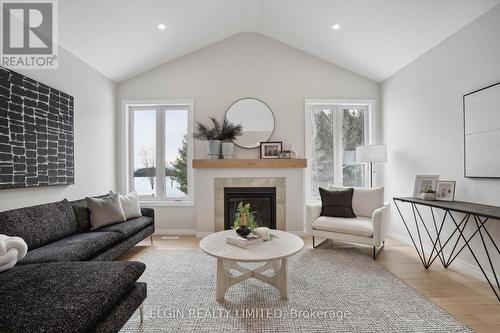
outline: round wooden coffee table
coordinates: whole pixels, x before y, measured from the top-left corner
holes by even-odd
[[[228,230],[211,234],[203,238],[200,242],[200,247],[203,251],[212,256],[217,258],[217,268],[216,299],[219,301],[223,299],[226,292],[229,288],[249,278],[254,278],[274,286],[279,290],[280,294],[283,299],[288,299],[287,272],[287,258],[299,252],[303,247],[304,243],[301,238],[291,233],[277,230],[271,230],[271,239],[253,247],[254,248],[244,249],[237,246],[226,243],[226,237],[231,234],[235,234],[235,230]],[[262,262],[262,265],[252,270],[242,266],[237,262],[250,262],[255,263]],[[262,273],[269,270],[273,270],[273,275],[263,275]],[[231,274],[231,270],[237,271],[241,275],[234,276]]]

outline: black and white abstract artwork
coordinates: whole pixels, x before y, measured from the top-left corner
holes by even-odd
[[[74,102],[73,97],[56,89],[0,66],[0,189],[49,186],[74,184]]]

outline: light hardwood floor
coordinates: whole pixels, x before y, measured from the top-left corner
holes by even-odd
[[[439,262],[435,262],[429,270],[424,269],[418,258],[414,249],[395,240],[389,239],[377,262],[440,306],[477,332],[500,332],[500,305],[489,286],[483,279],[468,275],[451,267],[446,269],[441,266]],[[199,239],[193,237],[181,237],[174,239],[165,239],[160,236],[155,236],[153,246],[157,248],[198,248]],[[141,254],[150,249],[150,243],[149,239],[140,243],[122,255],[119,259],[124,260],[133,260],[138,258]],[[305,238],[305,248],[312,248],[311,238]],[[370,255],[371,248],[366,247],[361,249]],[[336,244],[333,246],[346,246],[340,244]],[[329,243],[324,246],[331,246]]]

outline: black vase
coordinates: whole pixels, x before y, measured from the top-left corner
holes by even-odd
[[[239,226],[236,230],[236,232],[239,236],[244,237],[250,234],[251,233],[251,229],[245,225],[243,226]]]

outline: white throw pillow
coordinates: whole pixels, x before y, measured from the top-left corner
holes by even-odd
[[[374,211],[384,205],[384,187],[371,188],[353,187],[354,191],[352,201],[352,207],[353,211],[356,216],[370,217],[371,218]],[[337,189],[346,188],[348,187],[341,186],[329,185],[328,188],[331,189]]]
[[[93,229],[125,221],[126,220],[120,200],[119,196],[116,194],[109,194],[111,195],[101,198],[86,198],[87,206],[90,211],[90,221]]]
[[[127,220],[130,219],[142,216],[141,210],[138,197],[138,196],[135,190],[126,195],[119,195],[121,204],[124,212],[124,214]],[[114,192],[110,191],[110,194],[115,194]]]
[[[4,234],[0,234],[0,272],[10,269],[15,266],[17,262],[23,259],[27,253],[28,248],[26,242],[22,238],[18,237],[10,237]]]

